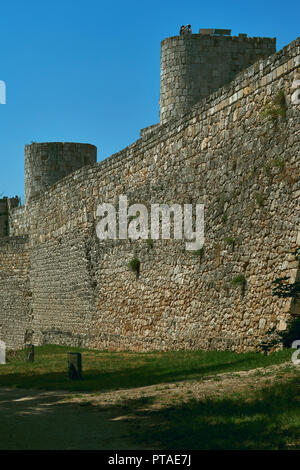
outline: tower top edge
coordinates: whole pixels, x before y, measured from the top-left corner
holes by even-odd
[[[190,39],[194,40],[215,39],[213,40],[242,41],[250,42],[257,41],[268,41],[272,42],[276,41],[276,37],[270,38],[272,37],[261,37],[257,36],[249,37],[245,34],[240,34],[237,36],[225,35],[221,34],[203,33],[190,33],[192,34],[177,35],[166,38],[161,41],[161,46],[167,42],[177,40],[184,41]]]
[[[29,144],[27,144],[25,145],[25,149],[32,146],[46,146],[51,145],[49,146],[56,145],[62,145],[60,146],[66,145],[77,146],[75,145],[82,146],[87,146],[97,148],[95,145],[89,143],[79,142],[33,142]]]

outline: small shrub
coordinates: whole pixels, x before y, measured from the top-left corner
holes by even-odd
[[[264,106],[260,114],[262,119],[268,118],[272,120],[272,121],[276,121],[279,117],[285,117],[286,115],[286,109],[287,109],[284,91],[285,90],[281,89],[277,93],[273,99],[274,100],[268,100],[266,104]]]
[[[204,255],[204,247],[201,248],[199,250],[195,250],[191,251],[192,254],[199,257],[201,261]]]
[[[244,275],[242,274],[236,276],[232,279],[231,284],[234,287],[239,287],[241,288],[242,296],[244,296],[245,292],[246,284],[246,280]]]
[[[140,260],[138,258],[134,258],[128,263],[128,267],[130,271],[136,272],[137,277],[139,276],[140,270]]]
[[[149,248],[153,248],[154,244],[153,240],[151,239],[147,239],[146,242]]]
[[[285,163],[281,158],[277,157],[275,158],[271,161],[271,165],[272,167],[276,167],[280,169],[281,172],[284,169],[285,165]]]
[[[244,285],[246,284],[246,280],[244,276],[245,275],[239,274],[241,275],[238,275],[232,279],[231,284],[234,286]]]
[[[262,207],[265,199],[265,196],[264,195],[260,193],[256,193],[255,195],[255,199],[258,206]]]
[[[225,240],[224,240],[227,245],[231,245],[232,247],[233,249],[234,247],[236,242],[234,241],[236,240],[230,237],[226,237]]]

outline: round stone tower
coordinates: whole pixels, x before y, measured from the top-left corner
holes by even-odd
[[[193,105],[219,88],[233,80],[238,73],[251,65],[258,60],[265,58],[276,52],[276,38],[248,38],[246,34],[241,34],[236,37],[231,37],[231,30],[201,29],[198,34],[188,34],[167,38],[161,42],[161,75],[160,98],[160,123],[162,124],[175,117],[188,112]]]
[[[27,204],[32,196],[44,190],[69,174],[84,166],[96,163],[97,157],[97,149],[94,145],[78,143],[54,143],[34,143],[25,146],[25,204]]]

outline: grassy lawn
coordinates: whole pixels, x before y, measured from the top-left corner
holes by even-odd
[[[92,449],[215,450],[220,449],[235,450],[240,449],[257,450],[300,449],[300,380],[297,368],[291,366],[291,350],[287,349],[267,356],[259,353],[238,354],[228,351],[221,352],[187,351],[140,353],[98,351],[50,345],[35,347],[35,363],[24,363],[25,351],[19,351],[10,357],[8,363],[0,366],[0,449]],[[67,371],[68,352],[82,352],[83,379],[79,381],[69,381]],[[263,369],[239,375],[243,371],[259,368]],[[279,368],[264,369],[264,367],[280,364]],[[216,375],[225,372],[231,372],[225,377]],[[137,388],[150,385],[154,386],[146,389]],[[13,387],[7,390],[1,387]]]
[[[31,363],[24,363],[25,351],[18,351],[16,355],[10,358],[8,363],[0,366],[0,386],[23,388],[32,388],[50,390],[87,391],[91,392],[115,390],[125,388],[131,388],[163,383],[185,380],[194,380],[220,373],[247,370],[289,361],[291,357],[291,350],[286,349],[266,356],[260,353],[250,353],[240,354],[228,351],[184,351],[141,353],[99,351],[53,345],[45,345],[35,348],[35,361]],[[83,379],[79,381],[70,381],[67,372],[68,352],[82,352],[82,361]]]

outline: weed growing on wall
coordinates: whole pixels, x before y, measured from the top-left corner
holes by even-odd
[[[246,284],[247,283],[244,275],[242,274],[236,276],[232,279],[231,284],[234,287],[240,287],[241,289],[242,298],[245,294]]]
[[[226,244],[231,246],[232,248],[233,250],[234,248],[236,243],[235,239],[234,239],[231,237],[226,237],[224,241]]]
[[[261,207],[262,207],[264,203],[265,197],[264,195],[260,193],[256,193],[255,196],[255,200],[258,206]]]
[[[137,258],[133,258],[128,264],[128,266],[129,270],[135,272],[137,277],[139,276],[140,272],[140,260]]]
[[[193,255],[198,257],[200,260],[201,261],[202,261],[204,254],[204,247],[202,247],[202,248],[198,250],[194,250],[192,253]]]
[[[260,114],[261,118],[264,119],[268,118],[274,121],[278,120],[280,117],[283,118],[286,116],[286,111],[287,109],[285,96],[284,91],[283,89],[279,90],[272,100],[268,100],[264,106]]]
[[[146,242],[148,246],[148,247],[152,249],[154,247],[154,243],[152,239],[147,239]]]

